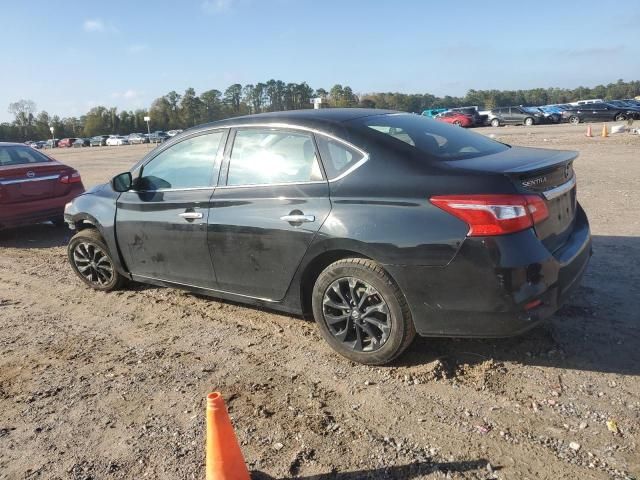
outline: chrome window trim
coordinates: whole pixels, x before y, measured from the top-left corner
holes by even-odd
[[[320,184],[325,184],[326,186],[327,180],[322,180],[320,181],[292,182],[271,183],[259,184],[232,185],[221,185],[215,188],[218,189],[245,188],[254,187],[263,187],[292,186],[297,185]]]
[[[259,123],[251,124],[230,125],[229,128],[248,128],[252,127],[282,129],[288,129],[299,130],[326,137],[339,143],[341,143],[361,154],[363,158],[357,162],[343,173],[331,179],[326,179],[330,183],[340,180],[350,174],[369,160],[369,153],[349,142],[343,139],[326,132],[309,127],[282,123],[269,123],[265,124]],[[312,181],[308,182],[296,182],[296,184],[311,183],[319,183],[316,181]],[[275,185],[277,184],[260,184],[262,186]],[[326,181],[322,181],[321,183],[326,183]],[[221,188],[224,186],[220,186],[217,188]]]
[[[130,190],[122,193],[149,193],[166,192],[189,191],[209,190],[213,191],[216,187],[210,186],[205,187],[197,187],[179,188],[173,189],[169,188],[165,189],[149,190]]]
[[[559,186],[549,190],[542,192],[544,196],[547,200],[551,200],[563,195],[572,189],[576,186],[576,178],[575,174],[570,180]]]
[[[135,277],[162,282],[193,288],[214,292],[223,294],[230,295],[262,301],[272,303],[276,303],[279,301],[275,300],[261,297],[257,297],[249,295],[236,293],[227,291],[214,289],[185,283],[178,282],[170,280],[164,280],[159,278],[136,274],[132,273],[131,275]]]
[[[23,183],[43,181],[56,179],[60,178],[60,174],[55,174],[57,175],[53,175],[38,177],[20,179],[8,180],[4,180],[0,181],[0,185],[6,185]]]

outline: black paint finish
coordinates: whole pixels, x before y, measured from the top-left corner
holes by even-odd
[[[151,152],[131,170],[135,179],[143,166],[158,153],[192,136],[221,129],[229,130],[231,139],[236,127],[298,128],[347,141],[368,154],[367,160],[345,176],[337,179],[284,185],[228,187],[225,180],[231,141],[227,140],[215,164],[221,167],[220,178],[205,189],[116,193],[106,184],[77,197],[64,216],[74,228],[96,227],[104,237],[119,270],[138,281],[187,289],[208,295],[299,314],[306,310],[311,285],[322,268],[341,257],[360,256],[379,261],[400,287],[409,304],[417,331],[423,335],[464,336],[500,336],[522,332],[554,313],[582,276],[592,250],[588,222],[575,197],[575,189],[549,208],[554,217],[528,230],[497,237],[467,237],[468,225],[428,202],[431,195],[489,193],[496,194],[539,193],[562,182],[566,175],[573,175],[572,166],[576,153],[502,146],[498,152],[465,160],[445,161],[431,157],[400,141],[362,126],[359,119],[398,112],[358,109],[331,109],[272,113],[226,120],[188,130]],[[313,221],[295,224],[280,218],[290,214],[313,215]],[[541,305],[526,312],[524,306],[532,300],[543,300]],[[202,219],[184,219],[182,213],[202,213]],[[452,134],[477,135],[452,126]],[[528,187],[526,181],[536,179],[535,186]]]

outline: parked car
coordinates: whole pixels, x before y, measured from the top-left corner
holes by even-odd
[[[175,130],[170,130],[166,132],[169,137],[172,137],[177,135],[183,132],[183,130],[181,129],[173,129]]]
[[[91,137],[90,141],[90,145],[91,147],[98,146],[106,146],[106,141],[109,137],[109,135],[97,135],[99,136],[95,136]]]
[[[215,297],[315,317],[321,335],[337,352],[359,363],[384,364],[401,354],[417,333],[424,336],[503,336],[525,332],[553,314],[578,284],[592,252],[588,220],[576,197],[576,181],[572,165],[578,153],[512,146],[422,116],[385,110],[353,108],[279,112],[229,119],[196,127],[149,152],[134,167],[68,204],[64,219],[77,232],[67,245],[70,265],[81,280],[94,289],[107,291],[122,287],[127,280],[186,289]]]
[[[45,148],[55,148],[57,147],[60,140],[56,138],[52,138],[54,139],[50,139],[46,140],[45,144]]]
[[[554,124],[560,123],[562,121],[562,117],[561,113],[546,111],[541,107],[522,107],[524,111],[530,112],[534,114],[539,114],[540,112],[543,116],[541,123]]]
[[[445,108],[437,108],[433,109],[428,109],[423,111],[422,114],[424,116],[431,117],[429,118],[434,118],[438,115],[447,111],[447,109]]]
[[[109,146],[119,146],[126,145],[129,143],[126,137],[117,135],[113,135],[106,139],[106,145]]]
[[[132,144],[149,143],[149,138],[144,135],[140,133],[131,133],[127,138],[130,144]]]
[[[171,138],[166,132],[162,131],[156,131],[147,136],[151,144],[152,143],[162,143]]]
[[[634,111],[639,111],[640,113],[640,104],[635,104],[627,101],[621,100],[611,100],[606,102],[607,104],[616,108],[624,109]]]
[[[41,222],[50,220],[59,225],[64,224],[63,213],[65,204],[78,195],[84,192],[80,174],[72,168],[58,162],[38,151],[22,144],[0,142],[0,229]]]
[[[586,104],[568,109],[563,112],[563,120],[575,124],[587,121],[622,121],[628,119],[640,118],[640,112],[626,108],[619,108],[600,101],[599,103]]]
[[[473,106],[474,107],[461,107],[451,108],[450,111],[456,112],[468,115],[472,118],[473,126],[483,126],[487,123],[488,115],[480,113],[477,107]]]
[[[442,113],[435,117],[436,120],[462,127],[468,128],[474,125],[474,121],[472,116],[458,112],[452,111]]]
[[[30,144],[30,147],[37,149],[41,149],[45,147],[47,142],[45,141],[35,141]]]
[[[79,138],[71,145],[76,148],[91,146],[90,145],[90,139],[86,138]]]
[[[582,100],[570,103],[570,105],[575,106],[587,105],[591,104],[600,103],[604,101],[601,99],[589,99],[587,100]]]
[[[516,106],[509,107],[503,107],[491,110],[488,120],[492,127],[508,124],[523,124],[529,126],[544,123],[544,116],[542,112],[538,112],[536,113],[527,111],[524,107]]]
[[[71,147],[73,143],[78,139],[76,138],[64,138],[59,141],[57,146],[61,148],[67,148]]]

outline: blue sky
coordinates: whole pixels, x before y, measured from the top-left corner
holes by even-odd
[[[640,79],[640,2],[635,0],[611,2],[593,1],[520,1],[334,0],[296,0],[72,1],[59,2],[22,0],[3,2],[0,23],[3,68],[0,77],[0,121],[9,120],[8,103],[23,98],[34,100],[38,108],[60,116],[79,115],[98,104],[130,109],[148,106],[153,99],[170,91],[194,87],[198,93],[213,88],[223,90],[232,83],[255,83],[273,78],[291,82],[307,81],[313,88],[329,88],[336,83],[351,86],[355,92],[394,91],[460,95],[470,89],[592,86],[601,83]]]

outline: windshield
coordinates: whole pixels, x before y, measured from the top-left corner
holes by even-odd
[[[355,119],[350,123],[369,132],[373,131],[378,135],[386,135],[397,142],[402,142],[434,158],[445,161],[467,159],[501,152],[507,150],[508,146],[490,139],[488,137],[418,115],[408,114],[387,114],[371,116]]]
[[[8,166],[48,162],[51,160],[30,147],[14,146],[0,146],[0,166]]]

